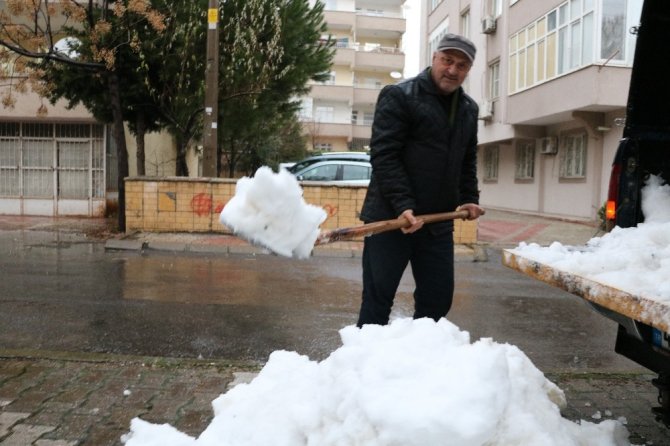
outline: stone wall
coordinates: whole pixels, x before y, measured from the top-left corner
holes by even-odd
[[[134,177],[125,179],[126,193],[126,231],[166,232],[213,232],[230,233],[230,230],[219,222],[219,214],[227,202],[234,195],[236,180],[230,179],[188,178],[184,177]],[[306,202],[324,208],[328,215],[327,220],[321,225],[321,229],[333,229],[361,225],[358,215],[366,192],[366,186],[328,186],[304,183],[300,185]],[[476,242],[477,222],[456,220],[454,238],[456,243],[467,244]]]

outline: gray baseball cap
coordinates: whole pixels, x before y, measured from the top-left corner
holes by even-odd
[[[474,62],[476,51],[475,45],[468,39],[462,36],[450,33],[446,33],[441,39],[437,47],[437,51],[443,51],[451,49],[458,50],[464,53],[469,58],[471,62]]]

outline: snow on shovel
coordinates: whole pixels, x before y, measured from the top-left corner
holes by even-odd
[[[325,221],[327,214],[322,208],[306,203],[303,198],[302,190],[295,177],[283,168],[276,175],[268,166],[258,168],[253,178],[245,177],[238,180],[234,196],[225,206],[220,215],[220,222],[233,230],[235,234],[254,244],[260,245],[276,253],[287,257],[308,258],[315,246],[362,237],[378,233],[402,228],[410,225],[406,218],[400,218],[322,232],[318,226]],[[425,223],[430,223],[468,217],[468,210],[418,216]]]

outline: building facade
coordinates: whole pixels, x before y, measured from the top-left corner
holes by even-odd
[[[642,0],[423,0],[422,61],[427,65],[437,42],[445,32],[459,33],[470,37],[478,48],[477,58],[465,86],[467,92],[480,104],[478,161],[482,205],[487,207],[577,220],[594,221],[606,199],[610,168],[622,132],[635,44],[635,29],[640,17]]]
[[[309,95],[303,98],[301,116],[304,132],[308,139],[308,149],[321,152],[330,151],[368,150],[374,109],[378,94],[382,87],[395,82],[401,77],[405,64],[405,57],[402,48],[402,40],[406,25],[403,6],[406,0],[325,0],[324,18],[329,31],[322,37],[336,40],[336,50],[328,81],[320,83],[312,83]]]

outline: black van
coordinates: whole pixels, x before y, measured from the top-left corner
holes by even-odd
[[[670,183],[670,0],[645,0],[642,10],[640,25],[630,31],[637,33],[637,41],[630,83],[625,126],[612,167],[606,210],[607,227],[631,227],[645,221],[641,206],[641,191],[649,175],[661,176],[666,184]],[[659,390],[659,400],[661,407],[654,409],[660,419],[670,426],[670,335],[646,325],[597,306],[598,311],[616,321],[619,325],[615,350],[626,357],[657,373],[659,377],[652,382]]]

